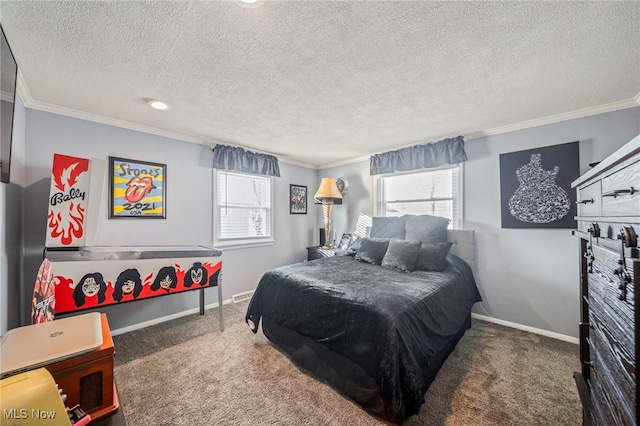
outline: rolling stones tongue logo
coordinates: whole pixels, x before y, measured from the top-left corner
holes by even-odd
[[[127,189],[125,195],[125,199],[131,203],[135,203],[141,201],[151,190],[155,188],[153,184],[153,179],[150,177],[145,177],[141,178],[137,177],[133,177],[127,184]]]

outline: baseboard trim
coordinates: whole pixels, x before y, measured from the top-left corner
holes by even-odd
[[[563,341],[575,344],[579,344],[579,339],[569,336],[553,332],[520,324],[491,317],[474,313],[471,313],[472,318],[492,323],[537,334]],[[200,308],[193,308],[173,314],[161,317],[122,328],[111,330],[113,336],[140,329],[193,314],[198,313]],[[205,305],[205,310],[213,309],[218,307],[218,302]],[[227,299],[223,301],[224,305],[235,303],[232,299]]]
[[[492,323],[537,334],[563,341],[575,344],[579,344],[579,339],[577,338],[549,331],[520,324],[495,318],[483,315],[472,313],[472,318]]]
[[[196,308],[190,309],[173,314],[161,317],[129,326],[117,329],[111,330],[112,337],[113,336],[140,329],[172,320],[200,312],[200,307]],[[205,310],[213,309],[218,307],[218,303],[216,302],[211,304],[205,305]],[[230,299],[226,299],[228,300],[223,300],[223,305],[231,304],[234,302]]]

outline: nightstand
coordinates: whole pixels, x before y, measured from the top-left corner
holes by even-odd
[[[320,246],[313,246],[311,247],[307,247],[308,255],[308,261],[339,255],[343,255],[345,251],[337,248],[331,249],[325,249]]]

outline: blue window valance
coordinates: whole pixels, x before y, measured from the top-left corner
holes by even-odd
[[[446,164],[455,164],[466,161],[467,157],[464,148],[464,139],[462,135],[455,138],[449,138],[433,143],[404,148],[399,150],[373,155],[370,159],[370,175],[389,173],[436,167]]]
[[[280,173],[278,159],[272,155],[251,152],[239,147],[220,145],[216,145],[213,150],[213,168],[224,170],[243,172],[251,174],[273,176],[280,177]]]

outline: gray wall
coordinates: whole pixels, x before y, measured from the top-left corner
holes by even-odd
[[[468,160],[465,171],[465,227],[477,230],[477,245],[478,275],[485,308],[491,316],[513,322],[574,337],[578,336],[579,305],[578,242],[569,230],[501,229],[499,181],[499,154],[580,140],[580,172],[587,172],[590,163],[602,160],[640,133],[640,108],[634,108],[473,140],[467,146]]]
[[[469,158],[464,167],[464,228],[476,230],[477,256],[476,277],[484,302],[474,308],[475,313],[572,337],[578,337],[579,304],[578,297],[578,242],[569,229],[557,230],[501,229],[499,169],[499,154],[580,140],[580,173],[588,171],[590,162],[600,161],[640,133],[640,107],[628,109],[467,141],[466,150]],[[368,160],[320,171],[321,176],[345,177],[355,182],[342,205],[334,209],[334,221],[338,234],[353,231],[358,212],[374,213],[373,195],[375,190],[373,177],[368,175]]]
[[[27,292],[32,291],[33,281],[42,257],[45,238],[46,219],[52,159],[54,153],[101,159],[114,156],[167,164],[167,218],[163,220],[136,220],[108,219],[108,198],[105,190],[98,226],[97,245],[117,246],[126,245],[211,245],[213,232],[211,149],[204,146],[35,110],[26,109],[26,177],[25,200],[25,279],[23,285]],[[316,213],[311,207],[309,215],[289,215],[289,183],[313,187],[317,182],[317,170],[281,163],[281,178],[274,178],[275,242],[273,246],[225,250],[223,254],[223,299],[229,299],[232,295],[254,289],[264,271],[286,264],[304,260],[306,256],[305,248],[311,244]],[[198,307],[198,291],[179,294],[102,308],[108,315],[111,328],[118,329]],[[217,301],[217,289],[206,289],[206,304]],[[30,298],[22,297],[25,311],[30,305]],[[24,323],[29,319],[23,315]]]
[[[180,141],[28,109],[18,110],[18,121],[22,120],[23,136],[18,138],[18,157],[28,158],[23,167],[17,166],[20,184],[3,185],[0,194],[3,214],[2,281],[0,288],[2,329],[14,327],[17,321],[27,322],[34,276],[42,257],[52,156],[54,152],[105,159],[111,155],[166,163],[168,168],[167,220],[137,221],[109,220],[105,208],[99,224],[98,245],[136,245],[161,244],[210,245],[212,240],[212,171],[210,167],[211,152],[208,148]],[[464,186],[464,227],[477,231],[477,279],[484,301],[474,312],[511,322],[573,337],[577,337],[578,305],[577,242],[569,230],[534,230],[500,229],[499,154],[580,140],[580,172],[588,171],[588,163],[601,160],[640,133],[640,107],[466,141],[469,160],[465,165]],[[368,160],[318,171],[281,163],[282,178],[275,178],[275,246],[226,250],[223,256],[224,297],[254,289],[263,272],[271,268],[306,259],[306,246],[318,243],[318,228],[322,226],[321,209],[310,201],[321,176],[345,177],[351,186],[343,204],[334,208],[333,219],[338,235],[353,231],[359,213],[374,214],[374,179],[368,173]],[[198,307],[197,293],[191,292],[104,308],[114,330]],[[289,215],[288,210],[288,190],[291,183],[307,186],[310,197],[307,215]],[[20,214],[24,231],[24,279],[9,258],[20,251]],[[207,304],[216,301],[216,289],[208,289]],[[21,309],[15,292],[21,292]],[[23,197],[24,207],[18,206]]]
[[[25,138],[25,108],[20,98],[16,97],[14,113],[10,183],[0,185],[0,334],[4,334],[5,331],[20,325],[20,305],[22,266],[22,215],[24,178]],[[2,101],[3,107],[7,105],[12,108],[9,103]]]
[[[373,186],[373,180],[369,173],[369,161],[363,161],[342,166],[334,167],[321,170],[319,178],[326,177],[331,177],[335,178],[342,177],[349,183],[349,188],[347,193],[343,200],[343,204],[334,206],[332,212],[332,219],[333,227],[337,232],[337,237],[338,241],[343,233],[352,233],[355,229],[358,217],[360,213],[366,214],[370,216],[374,216],[374,197],[375,189]],[[317,228],[324,227],[323,215],[321,213],[318,218]]]

